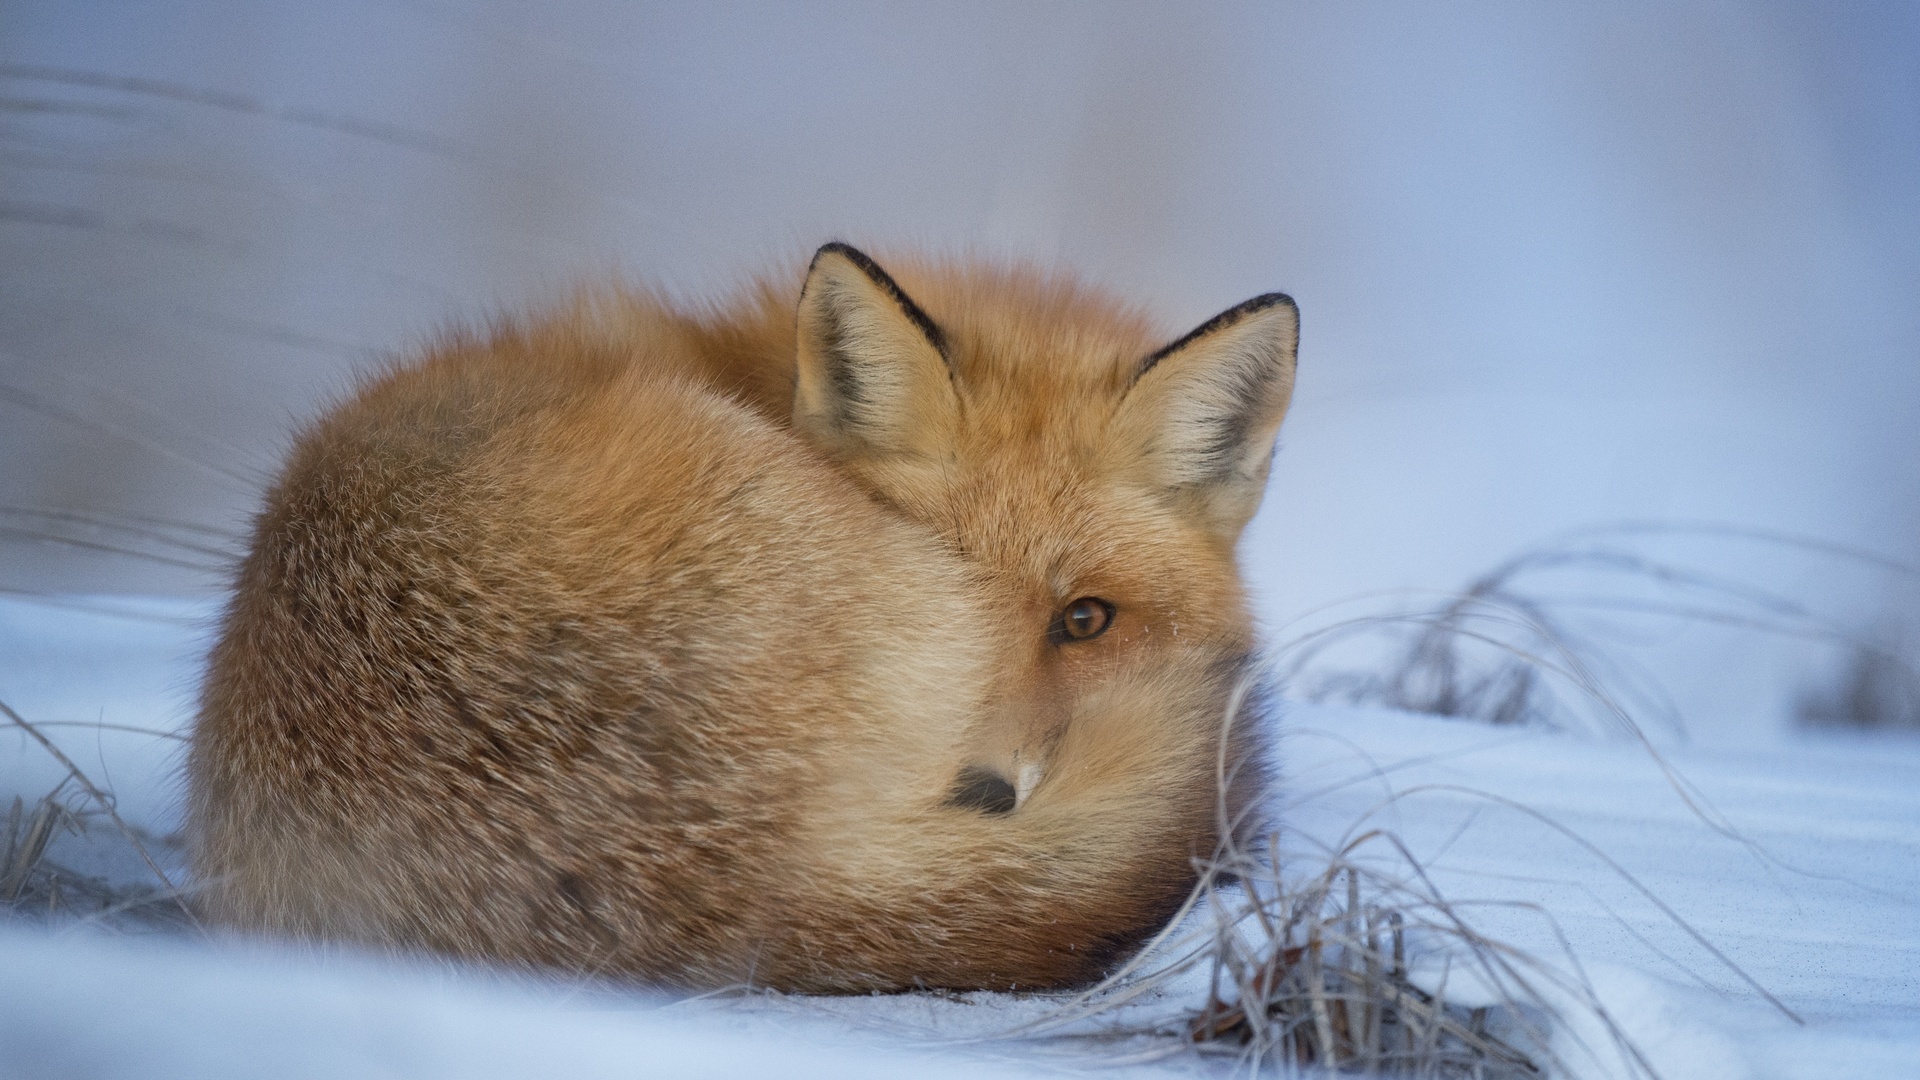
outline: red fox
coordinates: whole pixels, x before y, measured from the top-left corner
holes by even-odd
[[[1167,921],[1260,781],[1257,725],[1223,725],[1230,694],[1248,672],[1253,630],[1234,558],[1237,537],[1259,503],[1294,380],[1299,317],[1292,299],[1271,293],[1236,306],[1168,345],[1131,308],[1058,274],[974,263],[904,262],[895,278],[856,248],[820,248],[798,290],[764,282],[722,307],[691,312],[642,293],[593,294],[557,313],[453,337],[373,380],[300,437],[259,518],[212,656],[189,762],[190,833],[208,915],[247,930],[702,987],[744,983],[803,991],[1060,987],[1098,979]]]

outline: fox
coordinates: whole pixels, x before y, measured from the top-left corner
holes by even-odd
[[[1236,543],[1262,499],[1294,383],[1300,317],[1286,294],[1258,295],[1170,341],[1141,311],[1063,271],[975,260],[902,256],[893,271],[838,241],[821,247],[801,274],[762,277],[716,304],[690,306],[629,286],[586,292],[554,309],[451,333],[371,377],[298,435],[259,512],[208,662],[187,763],[188,831],[202,912],[231,931],[701,990],[743,984],[805,993],[1082,987],[1115,971],[1180,910],[1224,838],[1256,821],[1268,750],[1257,722],[1231,717],[1254,672],[1254,631]]]

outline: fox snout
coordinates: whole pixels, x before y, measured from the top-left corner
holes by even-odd
[[[989,768],[981,766],[968,766],[960,770],[946,804],[957,809],[977,811],[984,814],[995,815],[1007,814],[1017,808],[1021,799],[1021,792],[1016,784]]]

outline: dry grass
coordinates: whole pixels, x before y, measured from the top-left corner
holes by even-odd
[[[0,862],[0,911],[13,916],[71,920],[118,930],[196,930],[199,925],[185,892],[162,867],[162,860],[179,863],[180,838],[156,836],[121,819],[111,794],[101,789],[36,726],[0,701],[0,717],[25,733],[68,770],[65,779],[31,805],[16,795],[7,814],[4,837],[4,860]],[[122,847],[140,860],[150,877],[143,880],[118,881],[69,869],[51,857],[56,841],[66,835],[98,852]]]
[[[1404,884],[1383,882],[1343,859],[1334,859],[1305,882],[1285,883],[1270,858],[1246,869],[1269,872],[1267,879],[1244,878],[1238,897],[1214,896],[1214,946],[1209,955],[1211,992],[1189,1029],[1196,1044],[1229,1047],[1246,1064],[1314,1065],[1383,1075],[1520,1077],[1541,1075],[1529,1053],[1492,1030],[1493,1007],[1448,1003],[1445,978],[1425,989],[1412,978],[1408,938],[1439,933],[1471,946],[1463,955],[1486,976],[1513,976],[1510,958],[1495,943],[1475,935],[1438,897],[1397,896]],[[1528,1017],[1510,991],[1497,1006],[1507,1022]],[[1523,1023],[1520,1032],[1535,1049],[1546,1042],[1545,1030]]]
[[[1920,581],[1920,571],[1877,555],[1794,535],[1706,524],[1632,522],[1579,530],[1521,552],[1476,578],[1457,594],[1385,594],[1360,600],[1371,611],[1340,604],[1304,618],[1321,622],[1279,643],[1278,677],[1295,696],[1510,725],[1523,723],[1644,738],[1649,729],[1684,732],[1684,721],[1656,677],[1631,659],[1632,647],[1681,627],[1724,627],[1763,636],[1815,643],[1849,658],[1838,687],[1803,694],[1801,716],[1913,716],[1920,723],[1920,676],[1897,649],[1782,592],[1705,567],[1648,554],[1653,541],[1706,540],[1837,563],[1904,582]]]
[[[1225,864],[1201,905],[1190,961],[1207,970],[1208,990],[1203,1003],[1161,1033],[1190,1041],[1203,1056],[1230,1058],[1237,1072],[1286,1074],[1305,1068],[1386,1076],[1517,1078],[1543,1076],[1551,1010],[1534,983],[1552,972],[1529,957],[1480,934],[1420,877],[1397,878],[1351,857],[1368,843],[1396,847],[1384,833],[1369,833],[1304,876],[1286,875],[1270,849],[1233,855],[1244,862],[1228,886]],[[1449,999],[1449,985],[1463,980],[1474,988],[1467,1002]]]
[[[84,844],[114,842],[102,836],[104,814],[65,798],[67,785],[63,784],[31,805],[16,796],[6,816],[0,864],[0,910],[13,917],[71,920],[118,930],[185,930],[195,924],[170,886],[160,882],[125,883],[72,870],[49,856],[53,841],[65,834]],[[149,853],[177,846],[177,841],[140,831],[135,836]]]
[[[1836,670],[1825,679],[1803,687],[1795,703],[1795,719],[1807,727],[1879,730],[1920,730],[1920,679],[1897,630],[1887,627],[1870,640],[1847,647]]]
[[[53,511],[0,505],[0,543],[13,542],[55,546],[193,572],[209,581],[223,580],[240,561],[233,538],[221,531],[188,523],[151,518],[112,518],[72,511]]]

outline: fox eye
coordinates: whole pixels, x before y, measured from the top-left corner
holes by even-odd
[[[1089,640],[1103,634],[1111,624],[1115,610],[1111,602],[1095,597],[1082,597],[1068,604],[1056,620],[1049,635],[1056,644]]]

